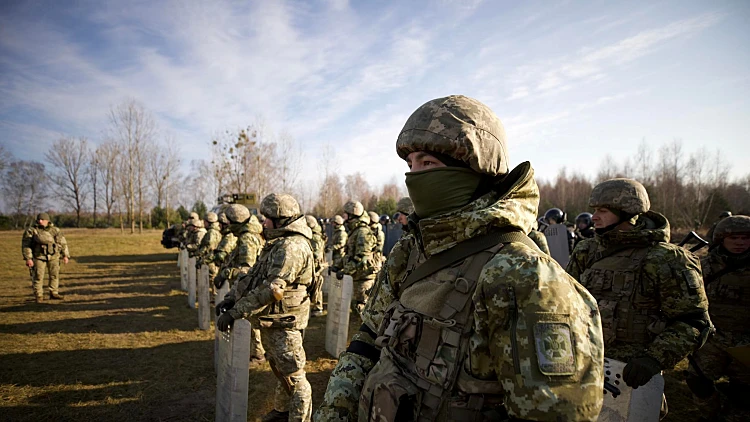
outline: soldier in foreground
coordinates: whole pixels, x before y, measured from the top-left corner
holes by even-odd
[[[709,420],[750,421],[750,369],[747,365],[750,354],[750,216],[730,216],[720,221],[715,228],[713,240],[715,246],[701,262],[704,284],[710,304],[710,317],[716,328],[716,334],[694,355],[687,381],[692,391],[708,406],[701,406],[709,413]],[[743,352],[745,361],[741,361]]]
[[[316,219],[310,215],[305,216],[306,222],[312,233],[311,245],[313,252],[315,266],[314,273],[315,288],[311,291],[311,316],[314,317],[322,316],[324,314],[322,285],[323,271],[326,265],[324,252],[325,244],[322,235],[322,231]]]
[[[265,217],[264,234],[267,241],[256,264],[251,271],[239,280],[234,290],[237,301],[217,319],[217,327],[223,331],[228,330],[236,319],[254,317],[259,319],[266,355],[278,382],[275,392],[274,410],[263,418],[263,422],[278,421],[309,421],[312,413],[311,387],[304,372],[306,357],[302,342],[302,332],[308,324],[310,303],[307,287],[313,281],[314,259],[310,243],[312,233],[305,220],[295,199],[289,195],[271,194],[262,200],[260,210]]]
[[[333,232],[326,250],[332,252],[332,270],[337,271],[343,267],[348,236],[344,227],[344,220],[340,215],[336,215],[333,219],[332,224],[333,228]]]
[[[363,314],[363,324],[333,371],[321,406],[316,414],[317,421],[462,421],[520,419],[529,420],[596,420],[601,409],[603,378],[603,348],[599,316],[594,299],[552,259],[540,251],[526,236],[534,222],[540,195],[528,161],[509,172],[504,128],[492,111],[480,102],[463,96],[452,96],[427,102],[410,116],[396,142],[397,153],[410,165],[405,181],[416,210],[410,216],[410,231],[392,249]]]
[[[25,231],[22,237],[22,255],[26,265],[29,269],[32,280],[32,286],[36,303],[43,303],[44,298],[43,283],[45,271],[48,275],[49,299],[64,300],[63,296],[59,294],[59,265],[61,256],[64,264],[68,264],[70,256],[66,240],[60,229],[53,224],[48,213],[39,213],[36,218],[36,224]]]
[[[360,313],[366,304],[377,273],[382,265],[380,258],[375,256],[377,245],[377,239],[369,227],[370,219],[363,206],[359,201],[348,201],[344,206],[344,218],[348,227],[349,231],[343,268],[339,269],[336,275],[339,280],[346,274],[351,275],[353,280],[352,309]]]
[[[634,388],[644,385],[655,375],[666,369],[671,369],[689,354],[701,347],[712,329],[708,313],[708,303],[702,282],[699,261],[691,252],[669,243],[670,233],[669,223],[663,215],[651,210],[648,195],[643,185],[633,179],[612,179],[594,186],[588,205],[594,209],[593,218],[596,236],[578,243],[566,270],[586,287],[597,300],[601,314],[605,345],[605,356],[626,363],[622,376],[627,385]],[[665,401],[662,410],[666,413]]]

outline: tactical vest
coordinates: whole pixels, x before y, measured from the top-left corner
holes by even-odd
[[[711,319],[720,334],[750,334],[750,327],[747,323],[750,319],[750,268],[746,268],[731,272],[711,281],[706,286],[706,292],[710,305],[709,309]]]
[[[33,254],[36,257],[46,257],[56,255],[61,249],[56,237],[56,235],[52,234],[50,230],[46,230],[42,228],[34,228],[33,240],[34,244],[32,248]]]
[[[358,257],[354,255],[354,248],[349,248],[350,245],[354,245],[357,241],[357,237],[362,230],[365,236],[375,236],[368,225],[358,225],[349,235],[347,242],[347,248],[345,260],[356,260],[361,259],[356,267],[355,273],[351,274],[354,281],[373,278],[375,276],[382,266],[382,261],[379,256],[375,256],[375,250],[377,247],[377,238],[373,243],[374,245],[372,250],[368,251],[369,256],[365,257]]]
[[[431,277],[410,284],[408,275],[397,299],[388,307],[378,331],[376,344],[381,347],[380,359],[365,381],[360,398],[358,414],[359,421],[473,421],[496,420],[506,417],[503,399],[503,388],[496,379],[484,380],[473,377],[464,366],[469,352],[469,341],[474,329],[475,304],[473,298],[480,275],[486,264],[504,247],[504,243],[499,243],[434,273]],[[512,354],[517,374],[521,374],[521,365],[538,364],[539,377],[553,390],[557,379],[569,382],[580,375],[577,371],[575,356],[562,353],[558,356],[533,358],[520,353],[520,342],[529,338],[521,334],[544,327],[554,332],[563,325],[555,313],[525,315],[516,301],[514,284],[510,280],[504,288],[510,301],[510,316],[511,350],[501,352]],[[409,257],[406,274],[411,274],[421,268],[415,266],[419,253],[415,247]],[[586,307],[585,315],[567,315],[570,320],[592,318],[591,308]],[[527,237],[524,242],[531,248],[538,249]],[[570,336],[574,329],[571,323],[568,327]],[[514,383],[510,388],[522,389]],[[541,388],[540,384],[535,384],[534,390]]]
[[[616,343],[627,343],[646,344],[651,342],[653,337],[665,328],[666,322],[661,315],[657,289],[642,278],[642,267],[649,250],[648,246],[638,246],[633,248],[623,249],[604,257],[592,255],[593,261],[581,276],[581,282],[597,300],[601,316],[605,347]]]

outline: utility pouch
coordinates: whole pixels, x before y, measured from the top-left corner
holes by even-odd
[[[295,315],[283,314],[281,315],[270,315],[262,316],[258,317],[260,324],[261,328],[276,328],[291,329],[295,328],[297,318]]]
[[[390,358],[381,356],[381,359],[365,380],[360,399],[359,421],[396,422],[416,420],[416,411],[419,407],[420,393],[415,384],[401,374],[399,370]]]

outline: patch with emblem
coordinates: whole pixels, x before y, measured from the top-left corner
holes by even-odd
[[[682,273],[687,285],[689,295],[697,295],[699,290],[702,285],[702,279],[698,272],[692,269],[685,269]]]
[[[537,322],[534,328],[535,344],[540,372],[545,375],[573,375],[575,372],[575,353],[570,328],[567,323],[555,322]]]

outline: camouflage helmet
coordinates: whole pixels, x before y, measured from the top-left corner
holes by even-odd
[[[368,213],[370,220],[371,223],[374,223],[378,222],[379,224],[380,217],[378,214],[373,211],[368,212]]]
[[[218,221],[218,217],[216,213],[212,212],[207,212],[204,219],[208,222],[211,223],[217,222]]]
[[[421,151],[443,154],[465,163],[470,168],[478,173],[494,176],[507,174],[509,161],[504,127],[499,119],[491,109],[477,100],[462,95],[454,95],[432,100],[419,107],[407,120],[397,139],[396,147],[398,155],[404,160],[410,153]]]
[[[413,204],[411,198],[407,196],[400,199],[397,204],[397,211],[398,211],[404,214],[410,214],[414,212],[414,209]]]
[[[230,223],[241,223],[247,221],[250,217],[250,212],[244,205],[238,204],[231,204],[225,211],[226,216]]]
[[[230,223],[224,211],[222,211],[218,216],[218,221],[222,224],[226,224],[224,225],[230,224]]]
[[[589,202],[589,206],[595,208],[599,207],[618,210],[628,214],[635,215],[647,212],[650,208],[650,203],[647,191],[641,183],[633,179],[617,178],[602,182],[595,186],[591,194]]]
[[[317,225],[318,227],[318,222],[313,215],[306,215],[305,218],[307,224],[310,229],[315,228]]]
[[[263,199],[260,206],[261,213],[268,218],[274,219],[281,218],[295,218],[301,215],[300,207],[297,201],[291,195],[285,194],[270,194]]]
[[[343,225],[344,223],[343,217],[339,215],[335,215],[334,220],[333,218],[333,223],[337,225]]]
[[[354,201],[350,200],[344,206],[344,211],[350,216],[361,217],[364,213],[364,208],[362,204],[358,201]]]
[[[49,214],[45,212],[44,212],[37,214],[36,219],[37,221],[42,220],[50,221],[50,219],[51,219]]]
[[[198,214],[199,213],[193,212],[192,211],[189,215],[189,220],[199,220],[200,218]]]
[[[726,217],[718,223],[714,231],[713,240],[717,241],[729,236],[734,235],[743,234],[750,235],[750,217],[742,215]]]

